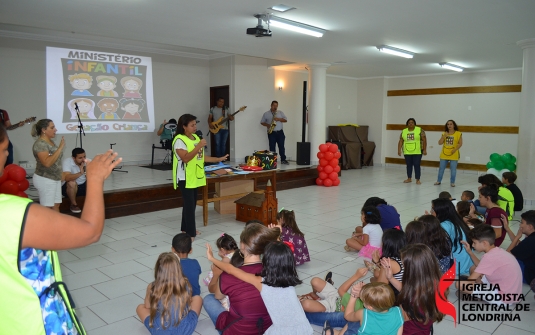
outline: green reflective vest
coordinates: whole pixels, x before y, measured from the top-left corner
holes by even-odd
[[[199,151],[199,152],[194,158],[187,163],[182,162],[185,172],[186,188],[196,188],[206,185],[206,180],[204,168],[204,148]],[[175,138],[172,143],[173,153],[173,181],[174,189],[177,189],[177,172],[179,161],[178,155],[175,149],[175,142],[179,139],[183,141],[186,145],[188,152],[191,152],[195,147],[195,143],[200,141],[199,137],[195,134],[193,134],[195,140],[190,140],[187,136],[179,134]]]
[[[410,132],[408,128],[403,129],[402,133],[403,145],[403,151],[404,155],[416,155],[422,153],[421,148],[421,127],[415,126],[414,130]]]
[[[22,228],[24,224],[31,199],[23,198],[4,194],[0,194],[0,213],[2,213],[2,243],[0,243],[0,282],[2,285],[0,292],[0,315],[2,315],[2,322],[0,322],[0,334],[21,334],[44,335],[45,333],[42,314],[39,299],[33,289],[19,271],[19,258]]]

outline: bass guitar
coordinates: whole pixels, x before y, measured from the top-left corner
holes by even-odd
[[[17,123],[13,124],[5,129],[9,130],[13,130],[23,126],[26,124],[29,124],[35,121],[36,119],[36,117],[32,117],[28,118],[23,121],[21,121]]]
[[[227,122],[230,116],[233,116],[240,112],[245,110],[248,107],[246,106],[242,106],[239,110],[229,116],[225,117],[221,117],[217,120],[213,122],[211,122],[212,128],[209,129],[210,132],[214,134],[217,134],[221,128],[223,124]]]

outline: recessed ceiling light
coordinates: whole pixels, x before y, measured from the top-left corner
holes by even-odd
[[[381,45],[376,47],[379,51],[393,55],[394,55],[406,58],[413,58],[415,54],[416,53],[405,50],[385,45]]]
[[[326,30],[316,27],[305,24],[299,22],[293,21],[275,16],[270,16],[269,21],[270,25],[272,26],[281,28],[305,34],[316,37],[322,37]]]
[[[271,9],[280,12],[286,12],[290,10],[296,9],[295,7],[291,7],[283,4],[278,4],[280,5],[275,5],[267,9]]]
[[[461,66],[450,63],[442,62],[443,63],[438,63],[441,67],[447,69],[458,72],[462,72],[465,68],[461,67]]]

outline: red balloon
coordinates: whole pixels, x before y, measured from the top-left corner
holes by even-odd
[[[24,181],[18,182],[18,188],[20,192],[27,190],[29,187],[29,183],[27,179],[22,180]]]
[[[323,167],[329,164],[329,161],[325,159],[320,159],[319,162],[320,166],[324,166]]]
[[[333,159],[334,158],[334,154],[332,152],[328,151],[324,153],[324,157],[322,157],[329,161]]]
[[[340,179],[337,179],[333,181],[333,186],[338,186],[340,183]]]
[[[329,187],[333,185],[333,181],[330,179],[326,179],[323,181],[323,185],[327,187]]]
[[[322,153],[329,151],[329,148],[327,144],[322,144],[318,146],[320,147],[319,148],[320,152],[324,152]]]
[[[341,158],[341,153],[342,152],[338,151],[334,153],[334,158],[338,158],[337,159]]]
[[[339,165],[338,165],[334,167],[333,170],[333,171],[337,173],[340,172],[341,169]]]
[[[324,169],[324,167],[320,165],[318,165],[317,168],[318,172],[322,172]]]
[[[338,151],[338,146],[334,144],[332,144],[328,149],[330,152],[335,153]]]
[[[321,159],[324,158],[324,153],[322,152],[318,152],[317,154],[317,158]]]
[[[322,179],[323,180],[328,178],[328,174],[324,172],[320,172],[319,175],[319,179]]]
[[[319,178],[316,179],[316,184],[319,186],[323,186],[323,180]]]
[[[9,170],[9,175],[8,179],[12,180],[16,182],[21,182],[26,179],[26,173],[25,169],[17,165],[13,165],[15,166]]]
[[[28,196],[25,192],[21,191],[19,191],[16,195],[20,197],[28,198]]]
[[[334,159],[334,158],[327,163],[334,168],[335,166],[339,166],[337,165],[339,164],[338,159]]]
[[[338,180],[338,174],[335,172],[331,172],[328,176],[328,178],[334,182],[337,178]]]
[[[18,187],[18,183],[14,181],[10,180],[6,181],[0,185],[0,193],[16,195],[19,191]]]
[[[333,173],[333,167],[330,165],[328,165],[324,167],[323,170],[325,173],[330,174],[332,171]]]

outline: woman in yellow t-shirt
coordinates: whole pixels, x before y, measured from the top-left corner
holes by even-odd
[[[440,157],[440,162],[437,180],[434,185],[441,185],[442,178],[448,162],[450,163],[450,172],[451,170],[450,182],[451,186],[455,187],[456,172],[457,164],[460,157],[459,149],[462,145],[462,133],[458,129],[456,122],[449,119],[445,125],[445,130],[438,142],[439,145],[443,145]]]

